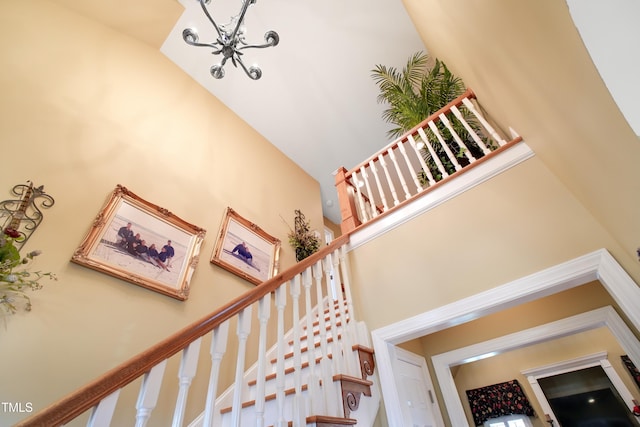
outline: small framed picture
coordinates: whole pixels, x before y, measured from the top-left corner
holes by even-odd
[[[279,252],[281,241],[268,234],[255,224],[243,218],[231,208],[227,208],[212,257],[211,262],[257,285],[271,278],[277,273]]]
[[[71,261],[76,263],[158,292],[180,300],[187,300],[189,293],[190,281],[199,259],[199,253],[206,231],[179,218],[168,210],[144,200],[119,184],[110,196],[106,204],[96,217],[89,231],[73,255]]]

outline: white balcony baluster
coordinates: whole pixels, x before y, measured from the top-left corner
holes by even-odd
[[[299,273],[290,282],[290,292],[292,300],[293,338],[293,349],[294,387],[295,393],[293,397],[293,418],[295,426],[304,426],[305,412],[304,402],[302,398],[302,377],[301,368],[302,364],[301,355],[301,340],[299,303],[299,299],[301,294],[301,278]],[[313,348],[309,346],[307,353],[311,358]]]
[[[368,203],[370,204],[370,208],[371,212],[370,213],[371,217],[376,217],[378,214],[376,207],[376,201],[373,193],[372,192],[367,172],[365,166],[361,166],[360,171],[361,176],[365,185],[366,190],[366,194],[368,198]]]
[[[477,110],[471,101],[466,97],[463,101],[465,106],[482,124],[487,130],[495,141],[496,140],[501,147],[507,143],[495,130],[483,116]]]
[[[449,176],[449,174],[442,163],[439,157],[436,153],[425,132],[423,128],[418,128],[418,132],[426,147],[431,156],[432,159],[435,163],[443,178]]]
[[[396,189],[390,175],[387,164],[385,158],[382,153],[378,157],[378,161],[382,166],[391,195],[392,195],[394,206],[397,206],[400,202],[398,198]]]
[[[450,133],[461,149],[462,149],[465,156],[469,161],[471,163],[477,160],[471,154],[468,148],[464,142],[456,132],[448,119],[444,113],[439,115],[440,120],[443,122]]]
[[[403,141],[398,141],[398,147],[404,158],[407,166],[413,179],[414,183],[416,187],[416,193],[419,193],[424,190],[420,182],[419,177],[414,168],[412,163],[409,158]]]
[[[434,185],[436,182],[429,168],[424,159],[420,150],[417,143],[412,135],[408,135],[407,138],[416,155],[424,173],[425,174],[430,185]]]
[[[428,124],[432,132],[436,137],[451,163],[453,164],[456,171],[461,169],[463,167],[459,163],[455,154],[453,153],[441,134],[435,123],[433,121],[429,121]]]
[[[387,203],[386,198],[380,179],[378,175],[377,169],[373,160],[369,160],[369,165],[370,169],[373,173],[376,184],[377,189],[383,206],[384,211],[388,211],[389,207]]]
[[[405,200],[408,200],[411,196],[407,183],[401,168],[399,166],[395,153],[391,147],[387,151],[394,165],[394,169],[400,181],[405,194]]]
[[[459,109],[453,105],[452,111],[456,117],[463,125],[474,141],[482,150],[485,155],[490,153],[492,151],[486,146],[481,137],[477,133],[475,129],[473,129],[463,116]]]

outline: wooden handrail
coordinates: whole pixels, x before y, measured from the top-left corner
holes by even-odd
[[[196,321],[157,344],[116,367],[90,383],[15,425],[15,427],[49,427],[63,425],[95,406],[103,399],[145,374],[154,366],[184,349],[187,345],[208,333],[249,306],[319,261],[349,241],[349,233],[337,237],[328,245],[323,247],[317,252],[274,277],[266,281],[206,316]]]

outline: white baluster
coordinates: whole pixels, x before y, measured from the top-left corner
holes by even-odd
[[[242,405],[242,395],[244,387],[243,381],[243,377],[245,369],[246,345],[251,329],[251,324],[252,304],[243,310],[238,315],[237,328],[236,333],[238,337],[238,352],[237,356],[232,409],[232,427],[240,427]]]
[[[152,411],[156,405],[167,361],[166,358],[165,360],[154,366],[149,372],[145,374],[142,383],[136,406],[137,411],[135,427],[144,427],[148,421]]]
[[[329,256],[333,265],[334,279],[338,286],[337,299],[338,308],[342,325],[342,331],[340,343],[340,346],[343,350],[346,373],[353,376],[358,376],[358,363],[352,350],[354,334],[353,336],[351,325],[356,322],[347,321],[351,314],[346,308],[345,294],[342,289],[343,280],[341,280],[339,251],[337,250]]]
[[[320,357],[320,366],[322,382],[322,388],[326,412],[328,415],[338,416],[338,402],[335,398],[335,394],[332,387],[333,379],[332,365],[329,356],[326,322],[318,321],[318,330],[320,341],[321,356]],[[323,295],[323,288],[322,284],[323,278],[323,261],[318,261],[313,267],[313,277],[315,281],[316,291],[317,309],[318,317],[324,317],[323,311],[325,299]],[[331,300],[328,296],[326,300]]]
[[[293,397],[293,416],[294,426],[304,426],[305,412],[304,402],[302,398],[302,379],[301,368],[302,364],[301,357],[301,340],[299,302],[301,291],[301,278],[298,273],[290,282],[290,291],[292,299],[293,339],[293,351],[294,385],[295,393]],[[313,357],[313,348],[307,347],[307,354],[310,358]]]
[[[364,223],[368,221],[369,219],[366,209],[364,198],[361,191],[361,186],[364,185],[364,181],[360,181],[356,172],[352,173],[353,183],[355,187],[357,197],[358,205],[360,209],[361,215],[361,222]]]
[[[420,182],[418,175],[415,170],[407,154],[403,141],[398,141],[398,147],[405,160],[407,166],[410,171],[412,178],[413,176],[414,183],[416,187],[416,192],[419,193],[424,190]]]
[[[286,283],[277,288],[275,297],[277,313],[277,350],[276,373],[276,396],[277,410],[276,427],[286,427],[286,423],[284,415],[285,392],[284,353],[285,349],[284,328],[284,310],[286,306]]]
[[[114,392],[100,401],[92,410],[90,417],[87,423],[87,427],[108,427],[110,426],[121,388]]]
[[[391,147],[388,151],[390,157],[394,165],[394,168],[399,179],[402,187],[405,193],[405,200],[409,199],[411,196],[408,186],[401,169],[396,158],[395,153]]]
[[[214,418],[218,419],[219,413],[215,414],[215,402],[217,395],[217,388],[219,377],[219,372],[222,359],[226,351],[228,337],[229,321],[227,320],[213,330],[210,350],[212,366],[211,367],[207,395],[205,405],[205,411],[203,421],[203,427],[213,427],[214,423]]]
[[[429,183],[431,185],[435,184],[436,182],[430,170],[423,157],[413,136],[414,135],[408,135],[408,140],[418,159],[423,171],[426,175]]]
[[[431,130],[438,140],[441,146],[444,150],[447,156],[453,165],[456,171],[461,169],[461,166],[457,160],[456,155],[452,153],[448,145],[444,140],[439,130],[436,125],[433,121],[429,121],[428,124]]]
[[[270,315],[271,299],[269,293],[259,300],[258,317],[260,325],[259,340],[257,377],[255,402],[256,420],[256,427],[264,427],[265,395],[266,356],[267,330],[267,326]]]
[[[388,169],[385,158],[382,153],[378,155],[379,164],[381,164],[392,196],[394,204],[396,207],[400,202],[398,198],[397,193],[389,172]]]
[[[382,211],[386,211],[390,208],[389,207],[387,203],[385,194],[382,187],[380,179],[378,175],[376,166],[375,165],[373,160],[369,161],[370,170],[373,172],[376,184],[381,200],[384,210]]]
[[[486,145],[480,136],[476,132],[476,130],[472,128],[463,116],[459,109],[454,106],[451,109],[457,119],[461,122],[472,138],[478,145],[482,150],[485,155],[490,153],[491,151]]]
[[[482,124],[487,130],[493,138],[498,142],[500,146],[505,145],[507,142],[503,139],[500,136],[490,124],[485,119],[477,110],[473,104],[468,98],[464,98],[463,101],[464,104],[474,115]]]
[[[418,132],[425,145],[429,152],[433,161],[435,162],[438,169],[441,173],[443,178],[448,177],[449,174],[442,163],[439,157],[436,153],[423,128],[418,128]]]
[[[470,151],[464,142],[457,133],[444,113],[439,115],[440,120],[444,123],[451,135],[458,144],[463,151],[464,154],[471,164],[476,160],[472,155]]]
[[[323,400],[320,391],[320,387],[319,378],[316,372],[317,367],[315,361],[316,358],[314,350],[313,357],[308,357],[308,374],[307,379],[309,400],[308,411],[308,415],[315,414],[320,414],[324,413],[324,409]],[[313,317],[311,288],[313,284],[311,270],[314,267],[309,267],[302,274],[302,282],[305,292],[305,309],[306,331],[306,341],[308,347],[315,346],[314,332],[313,327]]]
[[[334,265],[331,261],[331,253],[323,259],[324,276],[327,294],[327,302],[329,314],[329,322],[331,329],[332,342],[331,345],[331,358],[332,376],[338,374],[344,373],[344,359],[340,348],[338,345],[338,324],[336,317],[335,301],[332,296],[331,291],[331,269]],[[340,393],[338,384],[333,382],[333,376],[329,387],[333,386],[333,400],[339,409],[342,405],[342,394]],[[324,310],[320,307],[318,314],[319,323],[326,323]],[[344,318],[341,323],[344,325]]]
[[[196,373],[201,343],[201,338],[198,338],[183,350],[178,376],[179,380],[179,389],[172,426],[175,427],[181,427],[183,424],[187,400],[189,388]]]
[[[368,200],[371,206],[371,213],[372,217],[376,217],[378,214],[376,207],[376,202],[373,194],[371,190],[371,187],[369,182],[368,175],[365,169],[365,166],[361,166],[360,171],[361,176],[364,182],[367,192]]]
[[[324,274],[326,286],[326,290],[328,305],[328,312],[332,338],[331,351],[334,370],[333,371],[333,375],[337,374],[344,373],[344,365],[342,355],[338,346],[338,335],[337,322],[335,308],[335,301],[332,295],[331,273],[332,267],[331,255],[329,255],[323,259]],[[326,322],[324,310],[319,310],[319,323]]]

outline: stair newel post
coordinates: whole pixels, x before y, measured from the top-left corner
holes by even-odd
[[[190,344],[190,345],[183,350],[178,376],[179,380],[179,390],[172,425],[172,427],[181,427],[183,424],[189,388],[196,373],[198,362],[201,343],[201,337]]]
[[[301,278],[299,273],[290,282],[290,291],[292,299],[293,325],[293,356],[294,378],[294,385],[295,393],[293,397],[293,416],[294,426],[303,426],[306,424],[305,419],[305,407],[302,394],[302,378],[301,369],[302,365],[301,354],[301,334],[299,302],[301,291]],[[307,354],[311,355],[312,348],[308,348]]]
[[[341,278],[339,250],[336,250],[331,256],[333,264],[334,283],[337,288],[336,291],[337,304],[342,326],[342,332],[340,342],[340,346],[343,352],[346,371],[342,372],[351,375],[358,375],[357,363],[352,347],[354,342],[353,329],[352,325],[356,322],[352,317],[352,313],[346,307],[345,294],[343,286],[344,282]]]
[[[277,350],[276,373],[276,394],[277,410],[276,427],[286,427],[286,423],[284,415],[285,391],[285,371],[284,367],[285,345],[284,332],[285,328],[284,321],[284,312],[286,305],[286,283],[277,288],[275,296],[275,301],[277,312]]]
[[[136,406],[137,411],[135,427],[142,427],[146,426],[152,411],[156,405],[167,361],[166,359],[153,367],[148,373],[144,375]]]
[[[305,308],[306,330],[306,340],[309,351],[308,361],[309,373],[307,378],[309,402],[308,409],[308,414],[320,414],[324,413],[324,408],[322,402],[319,386],[319,378],[316,372],[316,365],[315,361],[316,357],[312,310],[312,296],[311,292],[312,282],[312,266],[306,269],[302,274],[302,282],[305,292]]]
[[[215,402],[217,395],[217,388],[219,377],[219,372],[222,359],[226,351],[228,337],[229,321],[227,320],[213,330],[210,349],[211,361],[211,367],[203,421],[203,427],[213,427],[214,412],[215,406]]]
[[[236,332],[238,339],[238,347],[234,385],[234,389],[232,409],[232,427],[240,427],[240,423],[242,406],[242,394],[244,389],[243,384],[243,377],[245,369],[246,345],[251,329],[252,304],[247,307],[238,314],[237,328]]]
[[[271,299],[271,295],[269,293],[259,300],[258,317],[260,325],[259,339],[258,362],[256,389],[255,403],[256,413],[256,427],[264,427],[265,397],[265,375],[266,363],[267,325],[270,317]]]
[[[323,271],[323,265],[322,261],[318,261],[313,267],[313,277],[316,284],[317,314],[322,321],[318,321],[318,330],[320,341],[320,348],[321,352],[320,363],[320,374],[322,381],[322,391],[324,403],[326,407],[324,412],[330,415],[334,415],[338,413],[337,402],[334,397],[335,395],[332,389],[333,381],[332,365],[329,356],[326,322],[322,319],[323,315],[325,298],[322,291]]]

